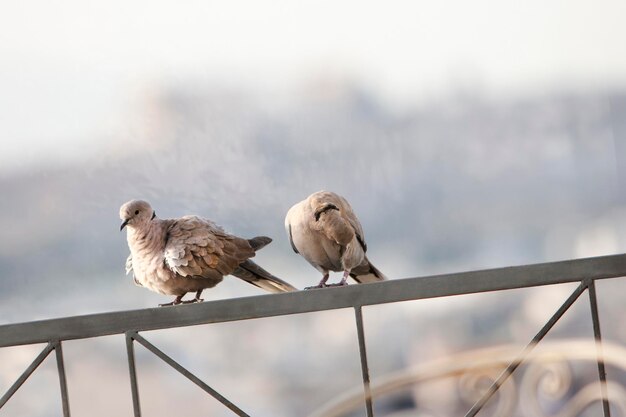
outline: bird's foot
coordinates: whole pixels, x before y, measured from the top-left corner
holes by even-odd
[[[346,286],[348,285],[347,280],[349,276],[350,270],[346,270],[345,272],[344,270],[343,276],[340,282],[339,283],[331,284],[327,284],[328,287],[339,287]]]
[[[317,289],[323,288],[338,287],[346,286],[349,284],[348,283],[344,281],[340,281],[342,282],[331,284],[319,284],[315,286],[313,286],[305,287],[304,290]]]
[[[193,298],[195,299],[187,300],[182,301],[182,304],[190,304],[204,301],[204,299],[198,298]]]
[[[313,286],[305,287],[304,290],[316,289],[325,288],[329,286],[330,285],[320,283],[320,284]]]
[[[327,284],[326,287],[340,287],[347,286],[348,284],[347,282],[343,281],[341,281],[341,282],[333,284]]]
[[[181,301],[171,301],[173,302],[158,304],[159,307],[163,307],[177,305],[184,303]]]
[[[177,296],[172,302],[168,303],[159,304],[159,307],[162,307],[176,305],[183,303],[182,298],[182,296]]]
[[[306,290],[313,289],[326,288],[328,285],[326,283],[329,277],[329,275],[327,271],[323,276],[321,281],[315,286],[305,287],[304,289]]]

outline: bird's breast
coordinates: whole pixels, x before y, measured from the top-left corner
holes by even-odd
[[[341,247],[336,242],[329,240],[322,232],[309,229],[305,229],[295,233],[293,237],[294,243],[301,255],[311,264],[316,268],[320,267],[324,269],[336,271],[341,270]]]
[[[172,278],[173,272],[166,267],[164,260],[164,251],[163,244],[161,239],[156,239],[149,233],[144,233],[138,232],[128,236],[128,241],[133,261],[133,269],[135,278],[144,286],[154,290],[159,291],[156,287]]]

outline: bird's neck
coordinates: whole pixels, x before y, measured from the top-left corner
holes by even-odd
[[[163,239],[163,226],[159,219],[154,219],[141,227],[128,229],[127,238],[129,247],[132,253],[138,253],[146,251],[152,251],[164,248],[165,243]]]

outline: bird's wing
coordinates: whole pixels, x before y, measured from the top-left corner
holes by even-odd
[[[363,251],[367,251],[367,246],[365,240],[364,232],[361,224],[359,220],[347,200],[341,196],[335,194],[338,199],[340,203],[340,212],[344,218],[348,221],[353,228],[355,232],[357,239],[362,247]]]
[[[294,214],[297,208],[295,204],[287,213],[286,217],[285,218],[285,229],[287,233],[291,247],[296,254],[300,253],[297,248],[294,242],[293,237],[292,229],[291,218]]]
[[[133,271],[132,262],[132,254],[129,254],[129,255],[127,258],[125,265],[125,269],[126,275],[127,275]]]
[[[313,214],[309,220],[312,229],[322,230],[330,240],[331,239],[343,245],[349,243],[356,236],[364,251],[366,250],[363,228],[347,200],[335,193],[326,191],[320,191],[309,196],[309,203]],[[323,220],[321,214],[327,212],[332,216],[327,216]],[[338,212],[339,216],[333,215]]]
[[[299,254],[299,252],[293,240],[292,231],[291,225],[289,223],[288,228],[289,240],[292,248],[295,253],[298,254]]]
[[[132,261],[132,254],[129,254],[129,255],[126,261],[125,267],[126,273],[127,275],[132,272],[133,276],[133,280],[136,285],[141,287],[143,286],[138,280],[134,273]]]
[[[195,216],[186,216],[172,221],[167,231],[164,255],[167,266],[176,273],[183,276],[211,278],[230,274],[237,268],[240,263],[249,258],[254,256],[254,251],[246,239],[242,239],[228,234],[213,223],[205,219]]]

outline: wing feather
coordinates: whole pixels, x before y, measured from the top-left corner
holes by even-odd
[[[254,251],[246,240],[228,234],[213,223],[205,219],[195,216],[185,216],[173,222],[168,231],[169,238],[165,247],[165,263],[173,271],[180,275],[187,277],[203,277],[210,278],[215,277],[216,273],[220,275],[227,275],[233,272],[239,264],[254,255]]]
[[[309,196],[309,203],[313,213],[319,212],[320,208],[328,210],[328,207],[333,207],[338,209],[339,215],[326,221],[321,221],[319,217],[310,219],[311,229],[321,229],[326,234],[328,238],[346,245],[356,234],[357,239],[365,252],[366,250],[366,245],[362,226],[352,208],[345,198],[335,193],[326,191],[320,191]]]
[[[132,261],[132,254],[129,254],[128,258],[127,258],[125,266],[126,272],[127,275],[132,272],[133,280],[136,286],[142,287],[144,286],[140,282],[135,275],[133,268]]]
[[[129,254],[129,255],[127,258],[125,265],[125,269],[126,275],[127,275],[133,271],[132,260],[132,254]]]
[[[358,218],[354,212],[352,208],[345,198],[336,194],[335,195],[339,202],[340,212],[344,218],[348,221],[353,228],[357,237],[357,239],[361,245],[364,251],[367,251],[367,246],[365,240],[364,232],[361,224]]]
[[[293,250],[296,254],[299,254],[299,252],[293,240],[291,224],[288,224],[288,231],[289,239],[291,246]]]

